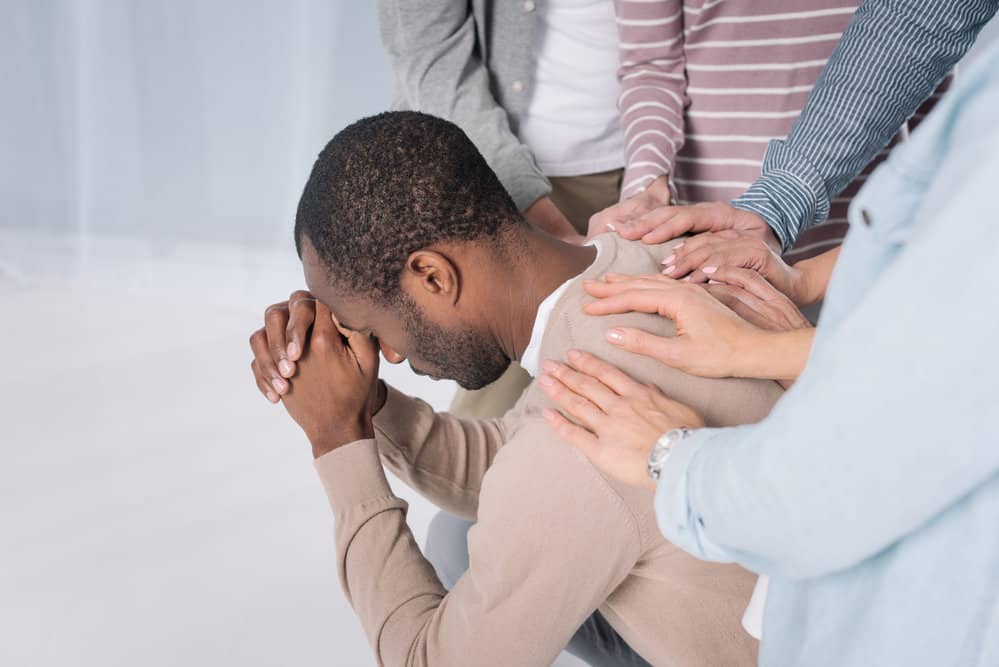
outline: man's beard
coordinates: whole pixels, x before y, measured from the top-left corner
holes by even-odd
[[[410,365],[414,372],[423,375],[431,375],[456,381],[462,388],[472,390],[484,387],[497,380],[506,370],[510,364],[510,358],[486,335],[478,331],[448,329],[427,320],[411,300],[401,305],[406,327],[414,347],[414,355],[432,368],[420,370]]]

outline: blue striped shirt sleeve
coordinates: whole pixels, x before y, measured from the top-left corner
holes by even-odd
[[[772,228],[786,250],[793,244],[799,233],[827,219],[831,199],[841,192],[889,141],[973,44],[979,31],[999,9],[999,0],[967,0],[951,2],[936,0],[868,0],[860,6],[823,71],[807,103],[787,138],[770,142],[760,177],[732,205],[761,216]]]

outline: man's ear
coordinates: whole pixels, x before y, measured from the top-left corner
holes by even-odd
[[[408,257],[403,278],[403,286],[408,288],[409,293],[417,293],[436,298],[444,298],[453,305],[458,299],[461,287],[459,273],[454,263],[446,256],[438,252],[426,250],[421,250],[413,253]]]

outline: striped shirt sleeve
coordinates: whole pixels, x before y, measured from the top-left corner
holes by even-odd
[[[624,134],[626,163],[621,192],[622,199],[638,194],[660,175],[672,176],[676,154],[683,145],[685,94],[683,16],[682,0],[614,0],[620,45],[620,66],[618,72],[620,87],[619,107]],[[675,194],[672,181],[669,188]]]
[[[857,11],[786,140],[773,140],[767,149],[761,176],[732,205],[759,214],[772,228],[787,250],[800,232],[827,219],[830,202],[890,140],[900,126],[914,112],[972,45],[979,31],[999,8],[999,0],[967,0],[960,2],[941,2],[937,0],[867,0]]]

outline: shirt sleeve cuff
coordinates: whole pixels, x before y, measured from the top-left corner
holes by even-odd
[[[393,494],[384,473],[375,439],[364,439],[342,446],[316,459],[314,464],[332,508],[336,512],[372,500],[389,496]]]
[[[784,141],[774,140],[769,145],[764,161],[762,174],[745,193],[731,202],[734,207],[757,214],[766,221],[780,241],[784,250],[789,250],[801,232],[820,223],[828,218],[830,204],[825,183],[820,174],[808,160],[795,154]]]
[[[667,540],[700,559],[718,562],[731,562],[735,560],[733,556],[711,541],[704,532],[704,526],[690,504],[688,489],[688,472],[691,464],[698,452],[712,437],[714,429],[700,429],[674,445],[660,476],[655,495],[655,509],[660,530]]]

